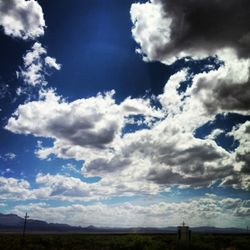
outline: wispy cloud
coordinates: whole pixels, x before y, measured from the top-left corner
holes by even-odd
[[[12,160],[16,158],[17,156],[15,153],[11,152],[5,154],[4,155],[0,155],[0,159],[4,160],[5,161]]]
[[[49,74],[47,70],[49,69],[47,68],[53,68],[57,70],[61,70],[61,65],[56,62],[56,59],[51,57],[47,56],[47,51],[39,42],[35,42],[32,47],[31,50],[27,51],[23,58],[24,62],[24,66],[17,72],[18,77],[21,77],[26,84],[29,85],[34,86],[38,85],[42,86],[47,84],[47,82],[45,78],[45,76]]]

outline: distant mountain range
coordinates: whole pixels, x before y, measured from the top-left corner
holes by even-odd
[[[162,228],[146,227],[124,228],[120,228],[104,227],[100,228],[91,225],[87,227],[81,227],[71,226],[66,224],[48,223],[44,221],[38,220],[28,219],[27,224],[27,232],[40,232],[69,233],[177,233],[177,227],[168,227]],[[0,232],[22,232],[24,221],[24,219],[14,214],[0,214]],[[250,233],[250,232],[245,229],[233,228],[227,228],[205,227],[196,227],[190,229],[194,232],[213,233],[232,233],[230,234],[237,233],[239,234],[244,233]]]

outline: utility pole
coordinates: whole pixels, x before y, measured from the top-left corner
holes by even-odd
[[[24,239],[26,231],[27,218],[28,220],[29,216],[27,215],[27,211],[24,218],[24,222],[23,233],[23,239]]]

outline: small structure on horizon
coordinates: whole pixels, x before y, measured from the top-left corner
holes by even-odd
[[[24,218],[24,222],[23,233],[23,240],[25,238],[26,230],[27,219],[30,217],[27,215],[27,211]]]
[[[183,220],[182,226],[178,226],[177,231],[178,229],[177,236],[177,243],[180,245],[184,245],[188,246],[191,240],[191,231],[187,225],[186,225],[184,221]]]

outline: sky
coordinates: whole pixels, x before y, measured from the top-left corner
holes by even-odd
[[[249,0],[210,0],[151,0],[145,1],[125,0],[62,0],[59,5],[57,1],[35,0],[0,0],[0,213],[16,213],[23,217],[26,212],[33,218],[53,222],[84,226],[93,225],[99,227],[156,227],[177,226],[184,220],[189,226],[244,227],[250,226],[250,43],[249,15],[250,5]]]

